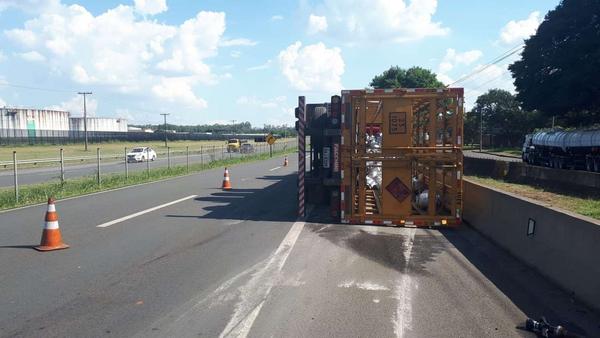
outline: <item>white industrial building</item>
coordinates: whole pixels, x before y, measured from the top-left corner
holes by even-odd
[[[90,131],[115,132],[128,132],[128,127],[127,120],[123,119],[115,118],[110,118],[88,117],[87,120],[87,130]],[[84,131],[84,117],[69,117],[70,131]]]
[[[69,112],[63,111],[41,109],[9,108],[0,108],[0,130],[5,136],[16,135],[15,131],[27,131],[28,135],[33,136],[38,131],[62,131],[66,132],[73,131],[84,131],[84,124],[83,117],[71,117]],[[87,131],[92,132],[128,132],[128,127],[127,120],[119,118],[111,118],[87,117]]]

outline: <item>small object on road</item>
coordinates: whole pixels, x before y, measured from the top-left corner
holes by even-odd
[[[223,182],[222,183],[222,189],[225,190],[231,190],[232,188],[230,180],[228,168],[226,167],[225,169]]]
[[[42,236],[40,245],[33,248],[39,251],[49,251],[56,250],[65,249],[69,247],[67,244],[63,243],[61,235],[59,228],[58,215],[56,211],[54,199],[52,197],[48,199],[48,204],[47,211],[45,217],[45,222]]]
[[[284,159],[284,164],[283,165],[284,167],[288,166],[288,159],[286,155]]]
[[[528,318],[526,321],[526,329],[537,334],[538,336],[543,337],[568,337],[568,333],[566,329],[560,325],[556,326],[550,325],[545,318],[546,317],[541,317],[538,321]]]

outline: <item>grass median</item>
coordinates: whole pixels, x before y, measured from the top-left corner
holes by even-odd
[[[144,171],[129,173],[128,178],[123,174],[109,174],[101,176],[101,183],[98,185],[96,176],[91,176],[68,180],[63,184],[56,182],[28,185],[20,187],[19,192],[19,202],[15,201],[14,188],[0,189],[0,210],[3,210],[45,202],[49,197],[53,197],[59,200],[64,198],[84,195],[96,192],[104,191],[144,183],[151,182],[173,177],[182,176],[188,174],[187,165],[181,165],[170,168],[156,168]],[[269,153],[260,153],[237,158],[218,160],[203,164],[190,164],[189,169],[189,173],[193,173],[214,168],[239,164],[249,162],[270,159]],[[273,157],[293,153],[298,150],[295,147],[273,152]]]

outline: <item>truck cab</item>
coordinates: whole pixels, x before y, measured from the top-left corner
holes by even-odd
[[[241,143],[240,139],[229,139],[227,142],[227,152],[229,153],[234,152],[238,152],[240,151]]]
[[[523,162],[530,163],[531,157],[531,151],[532,147],[534,147],[532,143],[532,134],[527,134],[526,136],[525,134],[525,139],[522,148],[522,158]]]

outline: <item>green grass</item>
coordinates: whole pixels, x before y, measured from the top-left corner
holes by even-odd
[[[600,220],[600,198],[575,196],[546,190],[541,188],[523,184],[511,183],[505,181],[488,178],[477,177],[473,176],[468,176],[469,179],[481,184],[509,192],[532,199],[550,206],[566,210]]]
[[[59,182],[28,185],[20,187],[19,196],[19,203],[16,202],[13,188],[3,189],[0,190],[0,210],[8,209],[45,202],[50,197],[61,199],[71,197],[128,186],[174,177],[185,175],[188,173],[185,165],[172,167],[171,169],[165,168],[156,168],[150,170],[149,175],[146,171],[130,173],[127,180],[124,174],[113,174],[102,176],[100,185],[97,184],[97,180],[95,176],[87,177],[77,179],[67,180],[63,185]],[[242,163],[261,160],[265,160],[269,158],[268,152],[236,158],[219,160],[204,164],[190,164],[189,172],[192,173],[218,167],[229,166]],[[295,148],[290,148],[285,150],[273,152],[273,156],[293,153],[298,150]]]

